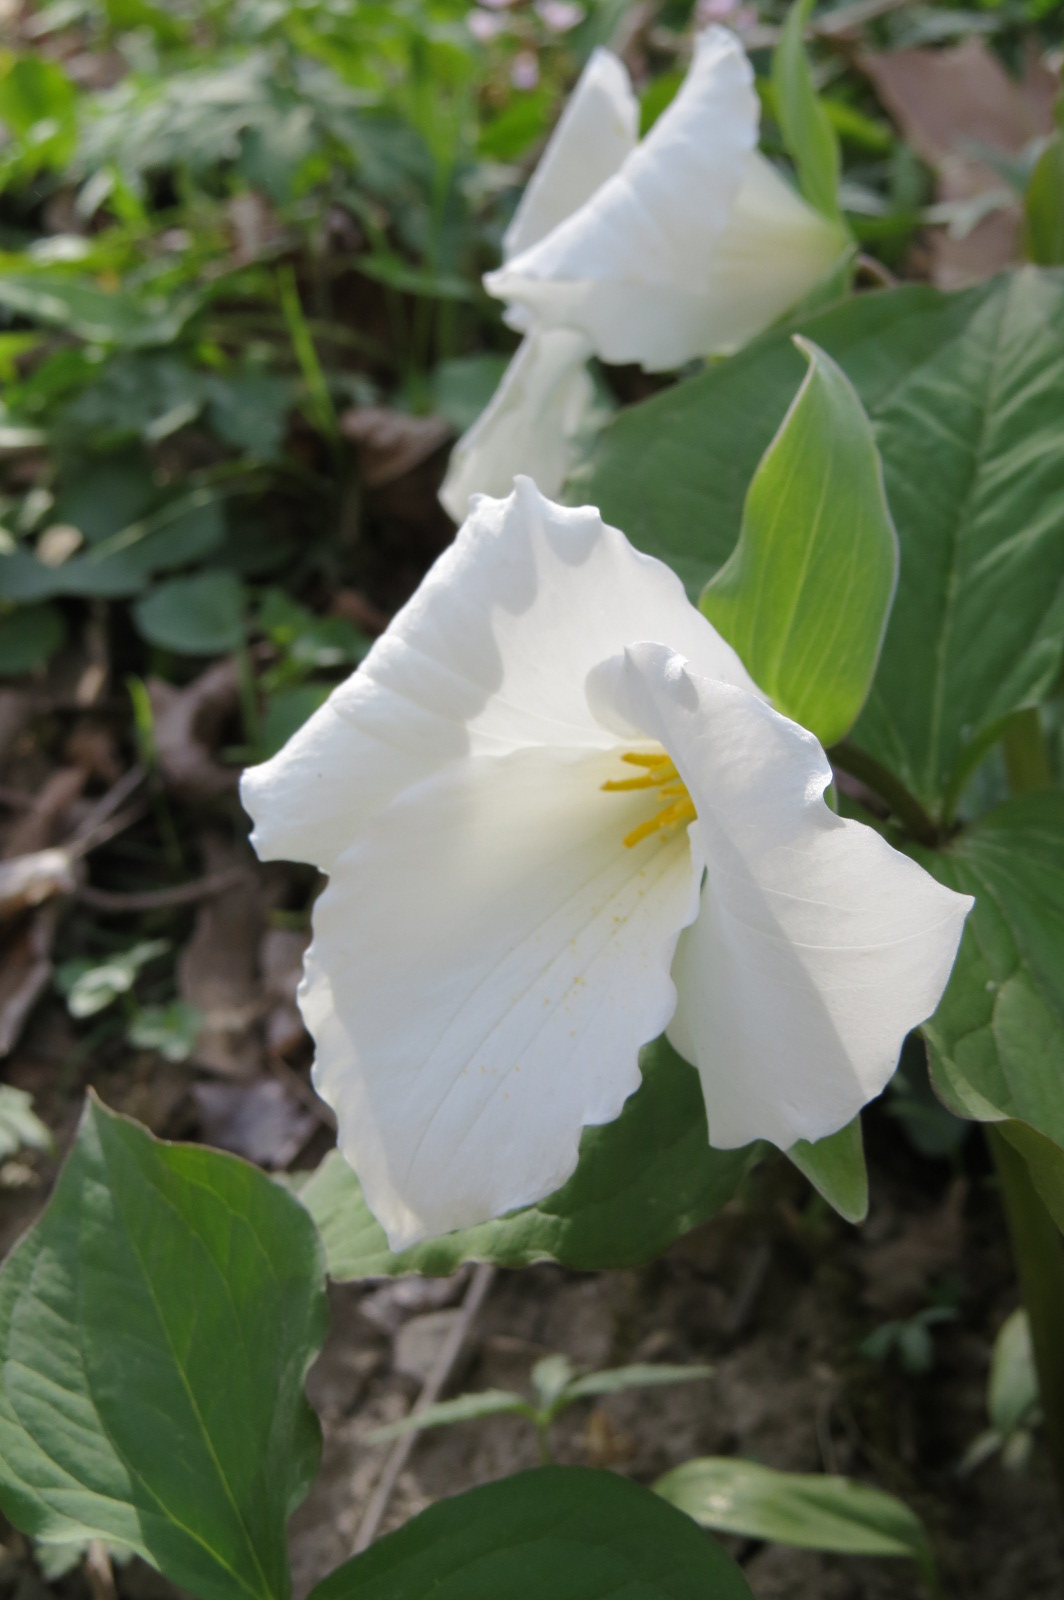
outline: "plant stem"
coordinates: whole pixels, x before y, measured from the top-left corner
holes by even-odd
[[[1026,707],[1014,713],[1007,722],[1002,741],[1007,774],[1012,792],[1016,795],[1048,789],[1052,781],[1045,741],[1037,707]]]
[[[1034,1186],[1025,1160],[994,1124],[987,1124],[985,1132],[997,1171],[1019,1285],[1029,1321],[1046,1432],[1061,1497],[1064,1502],[1064,1246],[1056,1226]]]
[[[550,1429],[552,1418],[549,1414],[538,1414],[536,1420],[540,1465],[545,1466],[553,1465],[553,1458],[550,1443]]]
[[[834,766],[865,784],[879,795],[916,841],[933,848],[939,841],[939,831],[932,817],[892,772],[877,760],[845,740],[832,747],[830,758]]]

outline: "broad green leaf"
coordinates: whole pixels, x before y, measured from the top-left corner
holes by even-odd
[[[815,91],[803,42],[803,34],[816,0],[792,0],[773,58],[772,77],[776,113],[786,147],[795,163],[802,192],[812,205],[831,218],[839,218],[838,191],[840,160],[838,139],[829,117]]]
[[[1051,139],[1039,158],[1031,175],[1025,197],[1025,231],[1027,256],[1034,263],[1044,266],[1058,266],[1064,263],[1064,133],[1058,132]]]
[[[918,852],[919,860],[946,885],[975,896],[948,988],[933,1018],[924,1025],[933,1083],[948,1107],[958,1115],[981,1121],[1018,1119],[1064,1151],[1064,1099],[1061,1070],[1064,1053],[1064,793],[1048,792],[1012,799],[964,831],[941,852]]]
[[[653,1486],[656,1492],[707,1528],[798,1547],[847,1554],[908,1557],[928,1570],[932,1564],[929,1540],[920,1518],[891,1494],[843,1477],[780,1472],[750,1461],[731,1458],[704,1458],[691,1461],[666,1474]]]
[[[187,655],[213,655],[238,648],[243,643],[245,632],[246,596],[244,586],[234,574],[223,569],[165,581],[135,603],[132,613],[138,630],[149,643]]]
[[[312,1592],[312,1600],[480,1600],[667,1600],[752,1600],[741,1570],[688,1519],[647,1490],[611,1473],[581,1468],[547,1467],[514,1476],[439,1502],[341,1567]]]
[[[885,497],[881,464],[872,431],[857,394],[841,369],[814,344],[795,339],[810,367],[781,427],[757,469],[746,498],[739,541],[732,555],[702,593],[700,608],[736,650],[753,678],[780,710],[815,733],[826,747],[838,741],[854,724],[871,686],[897,582],[898,542]]]
[[[713,1214],[728,1200],[759,1153],[757,1145],[740,1151],[719,1151],[709,1148],[705,1110],[697,1074],[662,1039],[643,1050],[643,1083],[615,1122],[583,1131],[578,1169],[559,1191],[537,1204],[496,1221],[419,1244],[396,1256],[389,1252],[383,1231],[369,1212],[354,1172],[334,1151],[300,1193],[325,1242],[331,1276],[341,1279],[409,1273],[446,1276],[467,1260],[491,1261],[510,1268],[550,1259],[582,1271],[638,1265],[660,1253],[670,1242]]]
[[[62,645],[66,636],[66,627],[62,614],[51,605],[41,604],[26,607],[0,616],[0,676],[18,676],[46,663]]]
[[[800,1141],[786,1153],[789,1159],[844,1220],[855,1224],[863,1221],[867,1215],[869,1199],[867,1167],[865,1163],[861,1122],[859,1116],[838,1132],[814,1143]]]
[[[1042,1201],[1059,1228],[1064,1233],[1064,1151],[1059,1144],[1039,1133],[1025,1122],[1009,1120],[996,1124],[1002,1135],[1025,1160],[1030,1178]]]
[[[431,1405],[396,1422],[374,1430],[365,1436],[368,1443],[379,1444],[425,1430],[503,1414],[529,1414],[531,1410],[528,1403],[519,1393],[497,1390],[486,1390],[460,1396]]]
[[[289,1592],[284,1522],[308,1489],[319,1461],[320,1431],[302,1392],[305,1374],[323,1339],[327,1320],[322,1251],[305,1211],[279,1187],[248,1163],[199,1147],[166,1144],[90,1099],[74,1146],[47,1210],[0,1271],[0,1507],[28,1535],[58,1543],[99,1537],[140,1554],[177,1585],[206,1600],[284,1600]]]
[[[947,294],[919,286],[865,295],[803,322],[801,331],[836,361],[851,380],[872,423],[900,546],[899,582],[875,681],[851,740],[891,770],[932,811],[941,812],[964,775],[971,754],[1016,707],[1037,702],[1057,679],[1064,654],[1064,457],[1059,437],[1064,405],[1064,273],[1027,268],[963,293]],[[566,490],[570,503],[593,503],[639,547],[669,562],[696,596],[736,545],[746,489],[797,388],[803,365],[787,334],[777,333],[616,417],[601,434],[589,462]]]
[[[27,1091],[3,1083],[0,1087],[0,1162],[24,1149],[51,1150],[53,1141],[50,1131],[32,1109],[32,1096]]]
[[[0,267],[0,307],[45,325],[60,328],[88,341],[133,348],[173,343],[199,306],[200,295],[189,290],[170,303],[157,296],[139,299],[126,292],[103,290],[88,282],[47,272],[11,272]]]

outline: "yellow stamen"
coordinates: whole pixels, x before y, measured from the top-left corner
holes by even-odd
[[[656,832],[667,834],[695,819],[697,812],[671,758],[665,753],[623,752],[621,758],[625,763],[648,769],[638,777],[605,781],[601,786],[606,792],[625,792],[657,789],[661,800],[665,802],[656,813],[624,836],[623,844],[630,849]]]
[[[603,790],[613,792],[647,789],[659,787],[661,781],[658,776],[652,773],[637,778],[617,780],[609,780],[601,785]]]

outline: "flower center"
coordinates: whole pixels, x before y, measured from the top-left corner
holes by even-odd
[[[630,849],[655,832],[671,833],[694,820],[697,813],[688,791],[670,758],[664,751],[648,753],[630,751],[622,753],[621,760],[642,770],[638,776],[606,781],[600,786],[605,792],[623,792],[657,789],[661,804],[656,813],[623,837],[623,844]]]

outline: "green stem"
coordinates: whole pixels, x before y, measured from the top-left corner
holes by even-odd
[[[1052,782],[1047,750],[1037,707],[1027,707],[1013,714],[1006,724],[1002,742],[1007,774],[1012,792],[1016,795],[1048,789]]]
[[[544,1466],[553,1465],[553,1457],[550,1444],[550,1433],[551,1417],[547,1415],[539,1415],[536,1419],[540,1464]]]
[[[1025,1160],[994,1124],[986,1124],[986,1135],[997,1171],[1019,1285],[1029,1322],[1046,1432],[1061,1497],[1064,1502],[1064,1246],[1056,1226],[1034,1186]]]
[[[864,783],[880,797],[917,842],[933,848],[939,841],[939,831],[931,816],[892,772],[873,757],[846,741],[842,741],[831,749],[830,756],[833,766]]]

